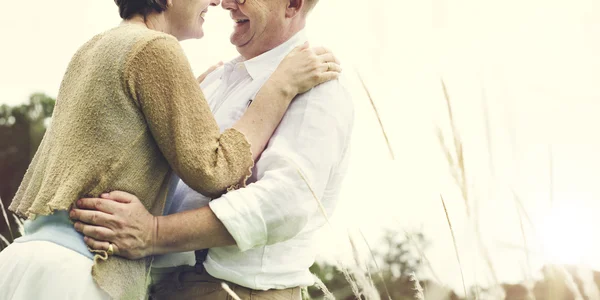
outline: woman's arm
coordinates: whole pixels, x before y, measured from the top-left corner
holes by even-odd
[[[221,133],[192,72],[186,57],[178,42],[173,38],[166,36],[161,37],[142,43],[131,53],[125,67],[124,78],[127,90],[133,100],[137,102],[158,147],[176,173],[192,188],[209,196],[219,195],[229,187],[241,183],[250,175],[253,162],[251,152],[250,143],[259,141],[247,141],[243,133],[233,129]],[[273,101],[273,106],[277,109],[285,109],[289,100]]]
[[[339,67],[335,62],[335,57],[323,49],[316,53],[305,46],[296,49],[282,62],[283,68],[277,70],[257,95],[256,99],[246,113],[233,127],[221,133],[193,74],[185,54],[176,40],[168,37],[161,37],[142,44],[132,54],[126,66],[124,77],[127,88],[132,98],[138,103],[158,146],[177,174],[193,189],[208,196],[216,197],[232,186],[243,185],[250,174],[253,162],[263,149],[282,118],[287,108],[296,94],[303,92],[317,84],[337,77]],[[334,67],[327,71],[329,65]]]
[[[251,141],[252,147],[253,159],[256,160],[262,152],[284,115],[292,99],[298,94],[302,94],[317,85],[327,81],[335,79],[339,76],[341,69],[337,60],[331,52],[323,47],[309,48],[307,42],[305,44],[297,47],[287,55],[264,85],[259,91],[251,105],[240,119],[233,127],[243,133]],[[273,105],[273,99],[282,99],[286,105]]]

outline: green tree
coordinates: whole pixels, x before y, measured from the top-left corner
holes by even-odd
[[[412,233],[409,240],[408,235],[392,230],[386,230],[381,241],[377,243],[369,266],[370,276],[366,274],[365,278],[372,278],[374,285],[382,299],[387,299],[387,292],[393,300],[414,299],[415,293],[415,284],[410,279],[411,274],[418,271],[422,264],[422,258],[416,249],[426,249],[429,244],[421,232]],[[350,285],[337,267],[324,263],[315,263],[310,269],[312,273],[319,277],[336,298],[343,299],[354,299],[355,297],[351,290]],[[458,299],[451,290],[445,290],[431,282],[420,282],[426,288],[430,287],[439,290],[439,299]],[[316,287],[309,287],[308,291],[310,296],[315,299],[320,299],[325,295]],[[377,262],[376,266],[373,260]]]
[[[0,105],[0,196],[5,207],[9,205],[16,192],[33,156],[35,153],[42,139],[51,116],[55,105],[56,100],[42,93],[35,93],[30,96],[29,103],[16,106]],[[0,234],[9,237],[16,235],[15,226],[12,226],[13,232],[9,232],[5,222],[0,222]],[[9,222],[13,222],[12,218]]]

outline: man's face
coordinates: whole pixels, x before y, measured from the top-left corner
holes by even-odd
[[[287,28],[288,21],[285,16],[285,11],[289,2],[286,0],[246,0],[244,4],[240,4],[235,0],[226,0],[222,1],[222,8],[229,10],[232,19],[234,23],[234,30],[230,38],[231,43],[236,46],[239,53],[246,59],[250,59],[272,49],[285,41],[286,37],[285,33]]]

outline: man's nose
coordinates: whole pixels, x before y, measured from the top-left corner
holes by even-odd
[[[221,1],[219,0],[211,0],[210,3],[211,6],[217,6],[219,5]]]
[[[238,8],[238,4],[236,0],[223,0],[221,3],[223,9],[230,10],[234,10]]]

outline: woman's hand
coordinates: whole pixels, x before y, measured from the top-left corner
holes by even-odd
[[[297,47],[286,56],[269,79],[274,81],[281,86],[287,86],[290,92],[294,95],[303,93],[324,82],[338,78],[341,71],[341,67],[339,62],[332,52],[323,47],[309,48],[308,43]]]
[[[136,196],[125,192],[116,191],[103,195],[99,198],[85,198],[77,201],[77,208],[73,208],[70,213],[71,219],[76,220],[75,229],[85,235],[84,240],[89,247],[96,250],[108,250],[110,244],[113,244],[114,254],[130,259],[139,259],[153,254],[157,225],[157,218],[150,214]]]

